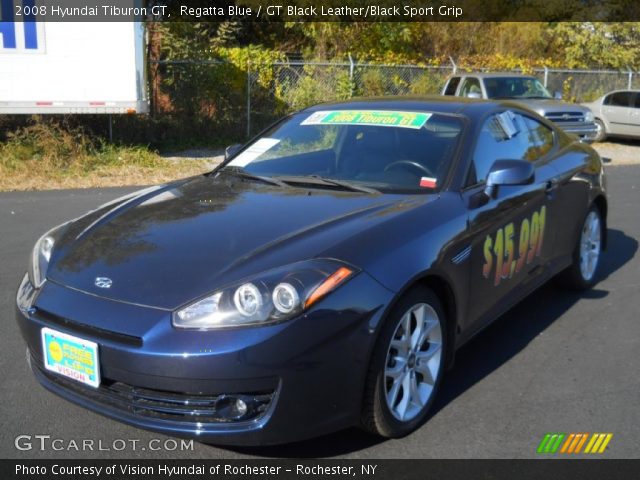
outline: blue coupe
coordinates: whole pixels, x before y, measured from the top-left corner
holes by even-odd
[[[225,161],[212,172],[130,194],[48,231],[37,241],[17,296],[17,319],[28,348],[28,360],[38,381],[52,392],[103,415],[146,429],[218,444],[257,445],[295,441],[356,425],[387,438],[405,436],[425,422],[442,378],[460,346],[531,292],[558,274],[569,287],[585,289],[594,284],[606,236],[607,203],[602,160],[592,148],[524,107],[509,102],[437,97],[365,99],[315,106],[286,117],[243,146],[228,147]]]

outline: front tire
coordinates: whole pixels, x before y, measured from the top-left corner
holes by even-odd
[[[585,290],[592,287],[596,283],[597,271],[600,261],[602,250],[603,222],[602,215],[599,208],[593,205],[589,210],[584,220],[578,241],[573,254],[573,263],[562,275],[562,279],[567,287],[574,289],[579,290]]]
[[[365,391],[362,419],[362,427],[366,430],[384,437],[395,438],[405,436],[416,429],[423,423],[434,400],[442,376],[447,345],[446,338],[445,315],[440,301],[433,291],[425,287],[415,287],[403,296],[392,310],[381,330],[372,358]]]
[[[594,142],[602,142],[606,140],[607,136],[607,134],[605,126],[601,119],[595,119],[594,123],[596,124],[597,130],[596,134],[594,138]]]

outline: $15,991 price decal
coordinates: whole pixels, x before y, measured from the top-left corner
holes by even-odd
[[[544,238],[546,215],[546,207],[542,206],[539,210],[535,211],[530,218],[526,217],[520,222],[519,235],[516,243],[516,235],[514,223],[512,222],[499,229],[492,235],[487,235],[484,244],[484,258],[485,262],[482,269],[483,276],[488,279],[493,271],[494,279],[494,286],[498,286],[503,279],[509,279],[521,271],[524,266],[530,264],[541,252]],[[517,242],[517,252],[515,249]]]

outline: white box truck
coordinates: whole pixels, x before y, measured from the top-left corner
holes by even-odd
[[[145,61],[145,29],[141,22],[8,22],[0,22],[0,114],[87,114],[148,113]]]

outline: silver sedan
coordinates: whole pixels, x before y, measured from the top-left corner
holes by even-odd
[[[604,95],[592,102],[584,104],[593,112],[598,131],[595,141],[603,141],[609,136],[615,137],[632,138],[640,138],[640,90],[619,90],[610,92]]]

